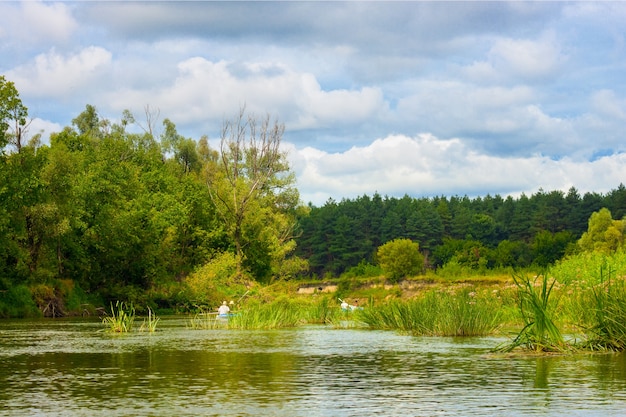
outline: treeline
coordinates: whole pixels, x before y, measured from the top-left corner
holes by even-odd
[[[146,107],[142,123],[126,110],[118,122],[101,118],[94,106],[89,105],[62,130],[51,134],[49,144],[41,144],[39,134],[28,136],[28,112],[13,84],[0,75],[0,316],[28,315],[28,311],[7,309],[33,301],[40,311],[76,310],[85,302],[107,304],[109,300],[140,301],[161,307],[200,301],[210,304],[223,288],[255,281],[262,282],[341,274],[376,264],[375,253],[382,244],[401,237],[417,243],[428,268],[468,268],[477,270],[500,267],[546,266],[576,248],[574,244],[587,229],[591,214],[605,207],[611,211],[598,217],[605,226],[626,214],[626,188],[622,185],[607,194],[587,193],[581,197],[574,187],[568,193],[540,191],[529,197],[483,197],[389,198],[376,194],[338,202],[331,200],[321,207],[302,206],[286,156],[279,149],[285,126],[275,121],[246,114],[245,109],[223,123],[219,145],[211,149],[208,138],[184,138],[168,118],[157,124],[158,112]],[[624,224],[615,224],[609,234],[623,240]]]
[[[365,262],[375,264],[376,249],[382,244],[396,238],[407,238],[419,243],[420,249],[426,256],[428,268],[438,268],[452,264],[476,270],[500,267],[544,267],[563,257],[566,253],[577,250],[575,243],[587,229],[590,216],[602,208],[607,208],[614,218],[621,219],[626,215],[626,187],[621,183],[617,188],[606,194],[588,193],[582,195],[573,187],[566,193],[559,191],[540,191],[530,196],[523,194],[517,198],[496,196],[415,198],[407,196],[400,198],[365,195],[356,199],[330,200],[322,207],[311,207],[308,217],[300,219],[301,235],[298,239],[297,253],[309,261],[310,271],[321,277],[328,274],[337,276]]]
[[[138,121],[126,110],[117,123],[101,117],[91,104],[60,132],[52,133],[49,144],[41,144],[39,134],[28,137],[28,114],[13,84],[0,77],[0,316],[14,314],[2,312],[2,305],[12,305],[31,294],[41,310],[75,299],[75,304],[94,296],[107,306],[109,300],[138,300],[150,291],[168,303],[177,297],[193,297],[182,279],[199,268],[228,255],[233,259],[233,275],[242,280],[268,281],[275,276],[291,276],[302,268],[302,262],[291,262],[297,210],[302,209],[285,156],[278,148],[285,128],[276,121],[248,114],[244,108],[230,120],[224,120],[219,147],[211,148],[207,137],[196,139],[182,137],[169,119],[157,121],[158,112],[147,108],[144,122]]]

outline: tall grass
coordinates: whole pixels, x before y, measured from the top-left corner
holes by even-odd
[[[429,291],[422,296],[408,301],[395,300],[381,306],[358,310],[355,315],[359,320],[376,329],[382,329],[397,330],[415,335],[444,336],[476,336],[490,334],[498,326],[500,318],[496,300],[485,293],[479,294],[472,288],[464,288],[456,292],[438,291]]]
[[[622,351],[626,350],[626,298],[625,277],[615,277],[611,278],[611,269],[603,267],[600,272],[600,284],[593,288],[593,292],[595,303],[595,321],[592,327],[589,329],[590,337],[584,346],[589,349],[596,350]]]
[[[524,326],[515,339],[510,343],[499,347],[498,350],[507,352],[519,347],[532,351],[539,352],[555,351],[560,352],[568,349],[561,332],[555,323],[554,317],[558,300],[551,296],[556,280],[550,280],[545,274],[532,279],[527,276],[519,276],[514,274],[513,278],[518,290],[518,306]]]
[[[303,310],[302,319],[307,323],[311,323],[326,324],[334,322],[338,316],[340,312],[336,304],[333,304],[333,297],[324,297],[297,308]]]
[[[219,318],[216,314],[211,314],[205,312],[195,313],[194,317],[189,320],[187,327],[196,330],[204,330],[220,328],[224,328],[228,323],[227,319],[223,319]]]
[[[102,322],[106,326],[108,331],[115,333],[126,333],[131,331],[135,317],[135,309],[132,304],[128,305],[123,302],[117,301],[115,308],[111,305],[111,315],[103,318]]]
[[[287,299],[282,299],[269,303],[248,302],[243,309],[228,319],[228,328],[235,329],[273,329],[290,327],[294,327],[305,322],[305,315],[300,305]]]
[[[156,331],[157,325],[160,320],[160,318],[156,316],[156,314],[152,312],[151,308],[149,306],[148,308],[148,315],[144,320],[139,330],[142,331],[146,331],[152,333]]]
[[[304,324],[326,324],[335,322],[340,313],[339,306],[331,303],[332,297],[321,297],[315,300],[293,299],[282,297],[273,301],[266,302],[259,300],[249,300],[241,305],[239,309],[226,319],[210,313],[199,313],[189,320],[188,327],[194,329],[213,329],[218,328],[241,329],[273,329],[293,327]]]
[[[626,275],[626,251],[620,250],[611,254],[606,254],[598,252],[585,252],[570,256],[558,262],[550,268],[550,275],[558,278],[559,282],[563,284],[578,282],[588,285],[594,285],[603,281],[602,273],[607,271],[608,265],[615,276],[622,276]],[[598,271],[603,271],[599,276]]]

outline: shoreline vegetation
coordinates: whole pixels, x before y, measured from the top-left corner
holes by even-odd
[[[222,298],[234,298],[233,310],[228,318],[220,318],[216,312],[217,303],[212,306],[205,300],[178,312],[188,313],[188,328],[202,330],[226,328],[244,330],[291,328],[311,324],[323,324],[337,328],[354,327],[393,331],[414,336],[464,337],[469,336],[507,336],[511,340],[494,348],[493,353],[563,354],[581,352],[620,352],[626,350],[626,253],[619,251],[613,254],[585,253],[570,257],[541,274],[511,271],[461,277],[444,277],[433,273],[391,283],[382,276],[363,278],[353,277],[312,281],[283,281],[264,286],[256,285],[252,282],[237,282],[218,289]],[[110,311],[91,309],[102,316],[105,329],[113,334],[135,331],[157,331],[159,315],[177,312],[138,307],[130,303],[110,303]],[[339,299],[359,305],[358,309],[342,310]],[[140,328],[132,326],[138,311],[146,314]],[[243,295],[235,299],[237,290]]]
[[[540,190],[529,196],[439,197],[383,197],[377,193],[317,206],[302,204],[294,176],[281,143],[286,126],[277,119],[252,115],[243,107],[230,119],[224,120],[218,146],[212,149],[207,136],[191,139],[180,134],[170,119],[159,120],[159,112],[146,106],[144,123],[126,109],[118,121],[103,119],[91,104],[66,127],[50,134],[49,144],[41,143],[40,135],[27,136],[29,115],[13,82],[0,75],[0,278],[0,318],[98,316],[112,334],[133,331],[135,317],[144,317],[142,331],[157,332],[159,316],[176,313],[196,314],[188,325],[196,329],[217,325],[240,329],[280,328],[312,323],[358,326],[402,332],[413,335],[460,336],[503,334],[507,328],[515,331],[510,344],[497,348],[504,352],[521,350],[543,353],[567,352],[571,350],[618,351],[626,350],[626,259],[624,241],[626,229],[626,186],[622,185],[606,194]],[[232,300],[232,316],[224,321],[213,320],[217,305]],[[340,298],[359,307],[350,312],[340,309]]]

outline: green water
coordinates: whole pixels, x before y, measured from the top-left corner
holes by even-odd
[[[329,328],[318,326],[272,331],[189,330],[183,318],[165,318],[159,324],[159,331],[153,334],[141,333],[113,336],[102,331],[103,325],[97,320],[0,321],[0,415],[7,416],[444,416],[626,416],[626,355],[585,355],[550,357],[508,357],[490,355],[489,350],[504,339],[476,338],[465,339],[410,337],[387,332]]]

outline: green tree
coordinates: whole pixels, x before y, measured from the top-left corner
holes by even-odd
[[[77,117],[72,120],[72,124],[77,128],[79,134],[85,136],[93,138],[100,138],[104,135],[103,129],[108,123],[108,121],[101,121],[98,115],[96,107],[88,104],[83,112],[80,113]]]
[[[184,137],[177,132],[175,124],[168,119],[164,119],[163,123],[165,130],[161,137],[161,142],[165,153],[173,152],[174,159],[180,166],[185,174],[194,171],[198,171],[200,167],[201,156],[198,151],[196,142],[192,139]]]
[[[496,267],[525,267],[530,265],[531,255],[529,245],[524,242],[516,241],[502,240],[493,251],[493,256]]]
[[[377,251],[377,258],[379,264],[390,280],[397,282],[404,277],[418,274],[423,270],[424,262],[424,257],[419,250],[419,244],[408,239],[400,238],[402,239],[395,239],[380,246]]]
[[[607,208],[603,208],[589,216],[588,229],[582,236],[578,242],[582,250],[590,252],[595,251],[610,253],[615,251],[622,246],[624,239],[624,220],[613,220],[611,213]]]
[[[21,152],[23,136],[28,125],[27,122],[28,112],[27,108],[23,105],[18,92],[13,82],[7,81],[4,76],[0,76],[0,150],[4,148],[8,143],[12,143],[16,146],[18,153]]]
[[[299,195],[295,186],[295,176],[290,170],[285,153],[279,149],[284,131],[284,124],[271,121],[269,116],[260,120],[252,115],[247,115],[243,107],[235,118],[224,122],[222,130],[219,154],[217,164],[208,164],[207,179],[211,198],[224,225],[224,229],[233,242],[239,276],[243,273],[245,266],[259,281],[268,278],[272,268],[278,268],[277,263],[284,259],[295,246],[293,239],[296,225],[295,219],[299,204]]]
[[[532,247],[533,264],[543,267],[547,267],[563,257],[565,255],[569,245],[575,241],[573,235],[567,231],[552,233],[546,230],[542,230],[536,234],[533,240]]]

